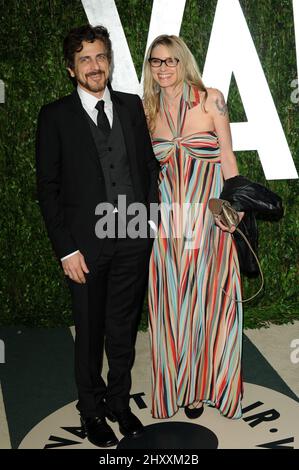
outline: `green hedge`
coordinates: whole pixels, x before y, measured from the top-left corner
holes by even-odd
[[[60,269],[53,255],[40,214],[36,198],[34,155],[34,144],[37,113],[42,105],[68,93],[72,88],[65,71],[62,59],[62,40],[70,28],[85,23],[87,19],[80,0],[11,0],[1,2],[0,78],[5,82],[6,102],[0,105],[0,159],[1,191],[0,208],[1,214],[0,261],[1,325],[22,324],[30,326],[52,326],[72,324],[69,298]],[[298,300],[298,240],[298,181],[266,182],[256,152],[241,152],[237,154],[241,173],[271,188],[283,197],[286,211],[284,219],[278,223],[260,222],[260,256],[266,280],[265,292],[255,302],[245,307],[245,326],[259,326],[266,321],[283,322],[299,317]],[[291,150],[297,164],[299,147],[296,131],[299,127],[298,116],[298,105],[291,103],[291,81],[297,76],[292,7],[292,0],[241,0],[241,4],[252,35]],[[201,68],[203,67],[217,0],[187,0],[181,34],[194,53]],[[116,3],[139,76],[141,72],[152,2],[143,0],[120,0]],[[232,121],[246,120],[236,85],[233,80],[228,101]],[[257,288],[258,280],[244,280],[244,291],[248,296]],[[142,324],[146,326],[146,314]]]

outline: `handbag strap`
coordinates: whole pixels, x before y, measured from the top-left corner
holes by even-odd
[[[238,303],[245,303],[250,301],[253,299],[260,293],[264,286],[264,277],[261,266],[259,260],[250,243],[247,238],[241,230],[237,227],[236,230],[243,238],[248,246],[254,257],[257,263],[261,277],[261,284],[258,290],[255,294],[248,298],[244,300],[233,299],[226,291],[222,288],[223,293],[227,296],[231,298],[233,300]]]

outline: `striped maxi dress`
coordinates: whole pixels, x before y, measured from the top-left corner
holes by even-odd
[[[199,399],[218,409],[223,416],[236,419],[242,416],[241,401],[243,390],[241,372],[242,326],[242,305],[234,300],[241,300],[240,273],[236,249],[232,236],[217,227],[207,205],[210,198],[219,197],[223,184],[221,169],[221,157],[217,135],[214,131],[198,132],[183,137],[183,130],[187,110],[199,103],[200,96],[197,89],[184,85],[176,128],[161,96],[161,110],[165,115],[173,136],[172,141],[156,137],[153,142],[154,152],[161,166],[159,187],[161,208],[161,223],[154,243],[150,261],[149,290],[149,320],[152,357],[152,415],[156,418],[167,418],[176,413],[178,409]]]

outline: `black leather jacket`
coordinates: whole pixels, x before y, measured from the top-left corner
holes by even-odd
[[[244,217],[239,225],[240,229],[248,239],[255,253],[258,247],[258,230],[256,220],[256,215],[260,218],[267,220],[279,220],[283,215],[282,199],[275,193],[260,184],[252,182],[248,179],[240,175],[226,180],[221,193],[220,198],[229,201],[235,210],[245,213]],[[259,270],[255,259],[244,240],[236,231],[234,235],[236,243],[240,267],[241,272],[248,276],[253,276],[258,275]]]

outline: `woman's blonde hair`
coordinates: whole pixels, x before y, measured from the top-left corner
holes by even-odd
[[[207,96],[207,91],[202,81],[200,71],[193,55],[183,40],[175,35],[160,35],[153,41],[148,50],[144,65],[144,105],[150,131],[153,134],[155,127],[155,123],[157,114],[160,108],[160,86],[153,78],[150,64],[148,59],[151,58],[151,55],[154,48],[160,45],[166,46],[169,50],[170,56],[179,59],[178,68],[178,75],[177,84],[186,83],[197,88],[205,93],[203,104]]]

